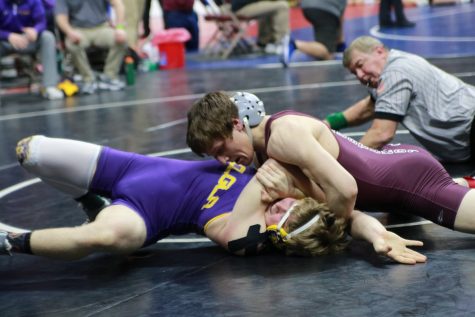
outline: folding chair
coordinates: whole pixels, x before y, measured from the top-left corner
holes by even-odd
[[[223,5],[218,5],[214,0],[201,0],[205,7],[205,13],[204,18],[206,21],[215,23],[216,29],[211,37],[204,47],[204,54],[211,56],[217,56],[220,58],[224,59],[228,58],[231,53],[242,54],[253,52],[255,48],[255,44],[247,37],[246,32],[253,18],[249,18],[237,15],[232,12],[229,1],[223,1]]]
[[[11,53],[0,58],[0,81],[3,81],[3,87],[15,92],[26,90],[32,92],[39,88],[38,83],[40,76],[39,64],[35,53],[26,53],[22,54],[16,53]],[[0,92],[4,93],[7,92],[3,90]]]

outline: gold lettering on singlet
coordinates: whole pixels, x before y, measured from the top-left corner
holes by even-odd
[[[236,182],[236,177],[230,174],[232,170],[236,171],[241,174],[245,171],[246,167],[232,162],[228,164],[226,169],[221,176],[218,181],[209,195],[207,199],[207,203],[203,205],[201,209],[207,209],[212,207],[216,204],[220,197],[217,195],[218,191],[223,190],[225,191],[231,188],[231,186]]]

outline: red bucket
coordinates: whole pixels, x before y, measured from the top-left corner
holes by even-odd
[[[191,38],[190,33],[186,29],[182,28],[173,28],[161,31],[156,34],[151,42],[158,47],[160,59],[160,69],[170,69],[183,68],[185,64],[185,48],[184,43]]]
[[[159,66],[160,64],[160,69],[168,69],[183,68],[185,64],[185,51],[184,44],[180,42],[170,42],[168,43],[164,43],[158,44],[160,59]]]

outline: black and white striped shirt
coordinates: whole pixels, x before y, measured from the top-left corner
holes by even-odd
[[[370,93],[375,101],[375,118],[394,120],[402,123],[418,141],[439,159],[445,161],[462,161],[470,159],[470,129],[475,113],[475,87],[468,84],[438,68],[419,56],[396,50],[390,50],[385,68],[381,75],[380,85],[375,89],[370,89]]]

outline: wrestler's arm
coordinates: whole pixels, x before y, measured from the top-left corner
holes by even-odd
[[[326,202],[325,194],[321,188],[302,173],[302,172],[298,167],[291,165],[275,161],[274,159],[269,159],[257,170],[256,177],[263,187],[262,192],[261,199],[266,202],[271,202],[281,198],[290,197],[298,199],[306,197],[311,197],[321,203]]]
[[[225,219],[219,221],[219,225],[210,228],[205,232],[209,238],[229,251],[237,255],[250,255],[255,254],[263,249],[267,240],[265,220],[264,213],[267,206],[260,198],[262,187],[254,176],[240,194],[233,208],[233,211],[227,215]]]
[[[408,248],[410,246],[421,246],[424,244],[420,241],[414,240],[407,240],[402,238],[396,234],[387,230],[377,219],[357,210],[353,210],[350,219],[351,228],[350,233],[353,238],[365,240],[372,244],[377,253],[388,257],[399,263],[408,264],[414,264],[424,262],[427,260],[426,256]]]
[[[400,263],[409,264],[413,264],[426,261],[426,257],[419,253],[407,248],[407,246],[423,246],[421,241],[406,240],[391,232],[387,231],[383,225],[375,218],[354,209],[351,213],[349,221],[351,230],[350,234],[356,239],[360,239],[365,240],[372,244],[376,252],[386,256]],[[312,197],[320,202],[324,202],[325,198],[323,192],[298,169],[293,166],[282,164],[270,159],[257,171],[256,178],[261,182],[267,192],[275,195],[268,194],[274,199],[292,196],[300,199],[296,196],[305,194]]]
[[[280,173],[272,175],[271,182],[279,184],[280,188],[273,198],[266,200],[261,198],[261,193],[265,192],[265,188],[258,180],[257,175],[253,177],[240,194],[232,211],[219,225],[209,229],[206,233],[208,237],[229,251],[238,255],[245,255],[257,253],[265,247],[264,242],[267,240],[266,235],[265,211],[269,203],[278,198],[288,197],[301,198],[305,195],[309,195],[320,201],[324,201],[324,195],[322,190],[301,173],[299,169],[293,166],[287,165],[283,166],[270,158],[264,163],[263,168],[274,169]],[[282,188],[282,183],[288,184]]]
[[[331,154],[324,149],[318,141],[311,127],[298,120],[286,120],[285,124],[280,122],[280,127],[276,128],[276,122],[273,123],[273,128],[271,136],[268,143],[267,154],[278,161],[298,166],[306,176],[320,186],[325,194],[328,206],[338,216],[348,217],[353,209],[356,201],[357,187],[356,182],[350,173],[343,168]],[[287,132],[292,130],[292,134]]]

